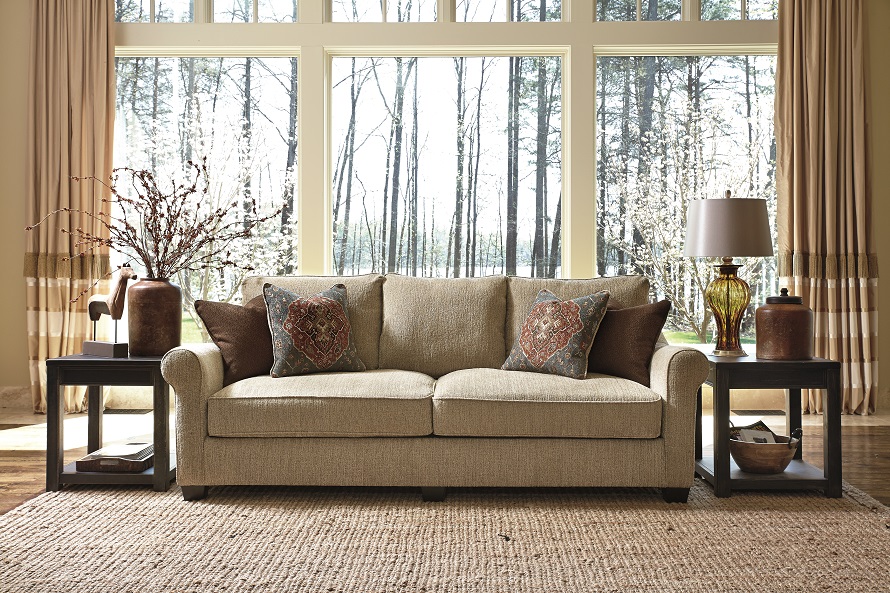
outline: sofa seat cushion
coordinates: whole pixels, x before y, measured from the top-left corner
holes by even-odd
[[[584,380],[552,375],[480,368],[456,371],[443,376],[436,383],[433,401],[433,416],[434,434],[442,436],[492,437],[626,438],[655,438],[661,435],[662,399],[654,391],[630,380],[597,374],[588,374]]]
[[[426,436],[432,433],[431,400],[434,388],[434,379],[418,372],[395,370],[372,370],[361,372],[321,373],[280,378],[254,377],[237,382],[224,388],[208,399],[208,434],[213,437],[305,437]]]

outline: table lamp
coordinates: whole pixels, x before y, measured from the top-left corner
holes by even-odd
[[[740,343],[740,329],[742,317],[750,301],[750,286],[736,274],[740,265],[733,264],[733,257],[756,257],[773,255],[773,251],[767,212],[766,200],[731,198],[731,192],[727,190],[724,199],[710,199],[694,200],[689,203],[684,255],[695,257],[722,257],[722,264],[715,266],[718,274],[705,290],[705,299],[714,315],[717,328],[717,339],[714,356],[747,356]]]

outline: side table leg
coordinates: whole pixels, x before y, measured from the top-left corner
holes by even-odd
[[[63,446],[63,419],[64,409],[61,400],[58,371],[55,367],[47,365],[47,389],[46,393],[47,405],[47,450],[46,491],[56,491],[60,489],[60,475],[63,470],[64,451]]]
[[[88,454],[101,448],[103,443],[103,411],[102,390],[102,386],[88,386]]]
[[[842,497],[841,409],[841,402],[840,371],[838,367],[827,371],[827,390],[823,413],[823,426],[824,440],[823,444],[824,466],[824,474],[827,480],[826,496],[833,498]]]
[[[730,471],[729,436],[730,393],[728,372],[716,372],[713,390],[714,453],[714,488],[716,497],[729,497],[731,493]]]
[[[163,380],[159,367],[154,373],[153,397],[154,401],[153,411],[154,423],[154,473],[153,490],[158,491],[166,491],[170,488],[169,463],[169,385]]]
[[[801,389],[786,389],[786,433],[789,437],[794,430],[802,427],[801,398]],[[795,454],[794,459],[802,459],[803,439],[802,439]]]
[[[696,418],[695,447],[695,460],[701,460],[703,456],[702,437],[702,387],[700,386],[697,391]]]

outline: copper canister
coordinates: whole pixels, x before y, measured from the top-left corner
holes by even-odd
[[[767,297],[766,304],[756,309],[756,358],[776,360],[807,360],[813,358],[814,348],[814,315],[812,310],[802,304],[802,297],[789,295],[787,289],[783,288],[780,296]]]

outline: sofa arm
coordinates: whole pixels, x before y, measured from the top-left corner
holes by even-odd
[[[173,349],[166,353],[161,362],[161,369],[163,377],[173,388],[179,397],[198,398],[205,398],[223,388],[223,368],[221,352],[215,344],[209,343],[200,344],[187,344]]]
[[[223,366],[221,353],[213,343],[190,344],[172,349],[162,358],[161,371],[164,378],[173,388],[176,394],[176,424],[177,482],[181,485],[203,484],[204,439],[207,435],[207,399],[223,387]]]
[[[695,415],[697,391],[707,378],[709,366],[706,356],[698,350],[692,348],[659,344],[656,348],[650,366],[650,387],[663,398],[662,434],[665,448],[665,486],[671,487],[688,488],[691,483],[694,470]]]

